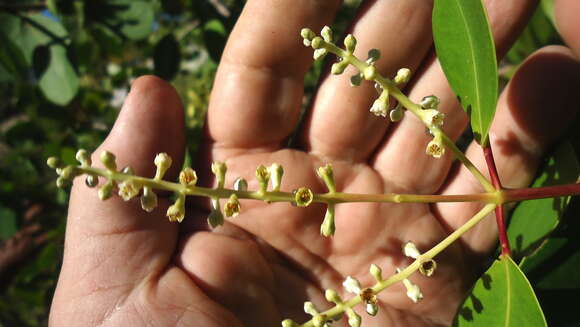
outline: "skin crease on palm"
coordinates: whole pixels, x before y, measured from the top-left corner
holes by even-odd
[[[411,240],[424,252],[470,218],[482,205],[470,203],[440,204],[338,204],[335,237],[328,239],[318,234],[325,207],[295,208],[286,203],[265,204],[257,201],[242,201],[242,213],[211,232],[205,225],[208,206],[204,201],[191,201],[183,224],[169,223],[164,214],[169,200],[160,200],[160,207],[150,214],[141,210],[137,201],[124,202],[116,196],[104,202],[78,178],[71,193],[63,264],[50,315],[50,326],[279,326],[284,317],[303,322],[309,319],[302,311],[303,301],[312,300],[320,309],[329,307],[323,296],[325,288],[333,288],[346,297],[340,285],[347,275],[355,276],[366,286],[374,282],[367,270],[372,263],[379,265],[387,277],[411,262],[401,254],[401,244]],[[264,1],[250,0],[230,37],[216,77],[202,147],[195,162],[203,184],[210,185],[209,162],[222,159],[228,166],[227,186],[242,175],[255,190],[254,171],[259,164],[281,163],[285,169],[282,191],[307,185],[317,192],[327,191],[315,174],[315,167],[332,162],[338,191],[366,193],[386,192],[456,194],[483,191],[465,169],[453,164],[450,153],[436,160],[423,153],[428,139],[420,122],[409,114],[396,125],[367,112],[376,95],[371,84],[352,89],[348,84],[349,69],[343,76],[325,76],[301,127],[297,149],[283,149],[288,137],[297,126],[303,91],[303,78],[312,61],[311,50],[303,47],[298,33],[303,26],[318,30],[333,20],[339,1],[286,0]],[[577,0],[555,1],[559,29],[572,50],[555,45],[538,51],[528,59],[501,95],[490,136],[502,182],[509,187],[525,187],[530,181],[542,156],[574,114],[574,89],[579,90],[580,67],[573,54],[580,55],[579,23],[570,12],[580,12]],[[351,28],[358,40],[357,54],[363,58],[369,48],[380,48],[382,55],[377,67],[386,76],[392,76],[399,67],[410,67],[415,75],[405,91],[415,102],[432,93],[438,96],[446,116],[444,131],[456,139],[468,123],[449,88],[433,53],[430,25],[431,3],[425,0],[380,0],[364,2]],[[493,216],[488,218],[436,258],[439,267],[432,278],[414,274],[410,279],[421,288],[424,298],[418,305],[411,302],[400,283],[381,293],[379,315],[370,318],[358,307],[364,326],[414,326],[449,325],[462,298],[485,262],[497,239]],[[137,78],[114,127],[95,155],[106,149],[116,154],[119,166],[131,165],[139,175],[153,176],[153,158],[157,152],[168,152],[175,162],[166,179],[175,179],[184,156],[184,118],[180,100],[171,86],[155,77]],[[499,55],[506,53],[536,3],[528,0],[486,1]],[[482,171],[487,171],[479,148],[472,146],[466,152]],[[345,318],[332,326],[347,326]]]

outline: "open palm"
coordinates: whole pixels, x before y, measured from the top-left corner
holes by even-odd
[[[312,301],[322,309],[331,306],[323,299],[326,287],[342,292],[341,282],[349,275],[357,277],[365,286],[374,282],[367,269],[373,263],[381,267],[387,276],[411,263],[401,252],[402,243],[413,241],[422,251],[430,248],[472,216],[480,208],[480,204],[397,204],[351,203],[337,205],[335,237],[325,238],[319,234],[325,206],[296,208],[287,203],[267,204],[255,201],[242,201],[242,214],[212,231],[206,225],[207,203],[192,202],[182,225],[168,222],[164,214],[170,201],[164,199],[151,215],[141,210],[137,201],[125,202],[115,197],[105,202],[98,201],[95,192],[76,180],[71,195],[63,266],[51,313],[51,326],[277,326],[282,319],[308,320],[302,309],[303,301]],[[338,191],[353,193],[386,193],[455,194],[481,192],[480,187],[467,171],[453,165],[450,154],[436,160],[423,153],[429,138],[420,122],[409,114],[396,126],[367,112],[376,94],[371,84],[352,89],[348,84],[349,70],[341,77],[324,77],[297,136],[297,149],[285,149],[286,142],[298,124],[304,76],[311,61],[311,51],[300,47],[299,29],[304,26],[316,29],[331,22],[339,1],[248,1],[223,55],[213,91],[205,137],[197,164],[203,182],[210,183],[209,164],[214,159],[228,163],[227,186],[237,177],[245,177],[255,190],[254,171],[259,164],[281,163],[286,169],[281,190],[309,186],[316,192],[326,192],[314,169],[327,163],[333,164]],[[351,29],[359,40],[359,57],[372,47],[379,48],[384,55],[376,65],[381,73],[391,77],[398,68],[408,67],[417,72],[406,93],[417,102],[425,95],[436,94],[446,115],[444,130],[454,139],[464,131],[468,119],[457,104],[431,51],[429,0],[366,1]],[[542,151],[559,133],[545,128],[539,135],[536,124],[544,107],[539,95],[520,96],[522,91],[543,87],[554,93],[566,88],[562,73],[578,68],[569,51],[561,46],[541,50],[529,59],[502,95],[491,136],[501,176],[506,186],[524,186],[530,181]],[[406,295],[402,285],[395,285],[380,295],[378,317],[368,318],[361,312],[364,326],[412,326],[449,324],[463,296],[496,240],[493,219],[487,219],[437,258],[438,269],[432,278],[417,274],[410,279],[420,286],[425,298],[416,305]],[[157,152],[168,152],[175,160],[167,178],[175,178],[184,156],[183,112],[178,96],[169,85],[152,76],[136,80],[110,136],[96,152],[107,150],[117,154],[119,166],[131,165],[138,174],[151,176],[154,170],[152,160]],[[503,53],[532,6],[527,0],[504,2],[490,1],[489,11],[499,52]],[[484,165],[476,146],[468,148],[468,156],[483,170]],[[563,104],[553,116],[565,122],[570,111]],[[544,80],[561,78],[550,85],[540,85],[539,76]]]

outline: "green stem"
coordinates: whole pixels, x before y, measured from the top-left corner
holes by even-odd
[[[452,233],[431,249],[420,256],[410,265],[396,274],[388,278],[388,279],[377,282],[372,288],[376,295],[390,286],[407,278],[413,273],[418,270],[421,264],[425,261],[433,258],[444,250],[483,219],[496,208],[496,204],[490,204],[486,205],[477,213],[463,225]],[[321,313],[322,314],[330,318],[338,317],[343,314],[346,308],[351,308],[363,302],[360,296],[356,296],[341,304]],[[301,325],[301,327],[313,327],[313,321],[311,320]]]
[[[77,171],[86,174],[98,175],[118,182],[122,182],[131,179],[140,185],[155,189],[181,193],[191,196],[202,196],[210,198],[229,198],[231,194],[235,194],[241,199],[251,199],[272,202],[294,202],[294,194],[291,192],[284,192],[278,191],[274,192],[246,191],[238,191],[226,188],[211,188],[196,186],[187,186],[163,180],[159,180],[115,172],[105,169],[90,167],[76,167]],[[394,193],[382,194],[365,194],[334,192],[314,194],[313,202],[330,204],[335,203],[360,202],[414,203],[459,202],[470,202],[497,203],[498,199],[498,193],[484,193],[457,195],[433,195],[411,194],[398,194]]]
[[[442,137],[444,145],[453,152],[454,156],[467,168],[480,183],[487,192],[491,192],[496,191],[490,182],[483,174],[448,137],[440,128],[428,126],[433,134],[433,135],[440,134]],[[377,73],[374,81],[380,84],[382,88],[388,90],[390,96],[394,97],[400,104],[416,116],[423,122],[420,113],[422,109],[420,106],[412,101],[404,94],[401,91],[394,82]],[[330,52],[346,60],[361,72],[363,72],[370,66],[353,55],[331,43],[325,42],[324,47]]]

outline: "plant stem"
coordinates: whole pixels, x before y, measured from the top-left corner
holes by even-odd
[[[442,137],[444,145],[452,151],[454,155],[473,175],[480,183],[487,192],[491,192],[495,191],[494,187],[484,175],[479,170],[449,138],[439,127],[428,127],[434,135],[439,133]],[[410,111],[422,121],[420,113],[422,108],[411,100],[404,94],[401,91],[394,82],[378,73],[374,79],[376,83],[380,84],[383,89],[388,90],[390,96],[394,97],[403,107]],[[353,55],[331,43],[325,42],[324,47],[326,50],[346,60],[361,72],[364,72],[370,65],[362,61]]]
[[[579,182],[574,184],[560,185],[543,187],[533,188],[511,189],[507,189],[502,192],[503,203],[514,202],[525,200],[529,200],[555,197],[564,196],[580,195],[580,186]]]
[[[506,224],[503,204],[500,204],[495,208],[496,222],[498,229],[498,233],[501,249],[502,255],[511,256],[511,251],[509,241],[507,234]],[[503,188],[499,176],[495,162],[491,146],[488,143],[483,149],[484,156],[487,165],[494,188],[498,191],[501,191]]]
[[[388,278],[388,279],[377,282],[372,288],[376,295],[390,286],[407,278],[413,273],[418,270],[421,264],[426,260],[432,259],[478,223],[496,208],[496,204],[487,204],[477,213],[463,225],[452,233],[431,249],[418,257],[413,263],[398,273]],[[338,317],[343,314],[346,308],[351,308],[363,302],[360,296],[355,296],[349,300],[328,310],[320,313],[330,318]],[[311,320],[301,325],[301,327],[313,327],[313,321]]]
[[[229,198],[231,194],[235,194],[241,199],[251,199],[272,202],[294,202],[294,195],[292,192],[270,191],[263,192],[257,191],[238,191],[226,188],[211,188],[196,186],[187,186],[163,180],[159,180],[115,172],[100,168],[90,167],[76,167],[78,171],[83,173],[101,176],[117,182],[122,182],[131,179],[140,185],[149,187],[155,189],[181,193],[191,196],[202,196],[210,198]],[[334,192],[314,194],[313,202],[330,204],[335,203],[362,202],[412,203],[458,202],[470,202],[497,203],[499,196],[495,193],[483,193],[459,195],[433,195],[411,194],[397,194],[393,193],[385,194],[365,194]]]

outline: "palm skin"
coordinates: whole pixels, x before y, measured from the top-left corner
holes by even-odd
[[[335,237],[323,238],[319,231],[325,208],[320,204],[298,209],[287,203],[267,204],[255,201],[242,201],[242,213],[213,231],[206,227],[207,203],[192,202],[182,225],[168,222],[164,214],[170,203],[164,199],[151,215],[141,210],[137,201],[124,202],[116,197],[101,203],[94,192],[77,179],[71,195],[63,266],[51,310],[51,326],[277,326],[284,317],[303,322],[309,318],[302,312],[303,301],[311,300],[321,308],[327,308],[323,289],[332,288],[343,294],[341,284],[347,275],[359,278],[364,286],[374,283],[367,270],[372,263],[379,265],[387,277],[411,262],[401,252],[402,243],[412,241],[424,252],[476,213],[480,204],[338,204]],[[423,149],[428,140],[418,121],[408,115],[395,128],[365,111],[372,99],[372,86],[350,90],[344,76],[324,79],[299,138],[299,150],[284,149],[282,145],[297,124],[303,77],[310,60],[308,50],[298,48],[300,41],[296,34],[302,26],[319,26],[329,22],[336,5],[281,0],[268,4],[250,0],[228,43],[214,86],[203,150],[196,164],[205,185],[211,183],[208,167],[210,160],[223,160],[228,164],[227,185],[240,175],[249,181],[251,190],[258,188],[253,177],[256,166],[276,162],[286,167],[281,190],[289,191],[305,185],[317,192],[326,192],[314,169],[327,163],[333,163],[337,190],[352,193],[429,193],[452,194],[481,192],[480,187],[466,171],[452,165],[450,154],[438,160],[426,156]],[[436,258],[439,266],[434,276],[428,278],[415,273],[411,280],[420,286],[425,298],[415,305],[407,296],[399,283],[381,294],[378,317],[369,318],[360,310],[364,326],[413,326],[449,324],[464,294],[480,269],[481,257],[494,247],[496,235],[492,216]],[[531,126],[518,120],[520,112],[540,118],[544,103],[522,108],[509,99],[542,83],[530,76],[560,76],[552,92],[573,86],[579,79],[578,66],[569,50],[561,47],[542,50],[527,62],[527,80],[515,78],[503,94],[491,135],[502,179],[507,186],[524,186],[529,182],[541,153],[559,133],[558,122],[569,120],[569,106],[559,106],[554,130],[543,129],[541,137],[530,132]],[[177,94],[168,84],[151,76],[136,80],[110,136],[95,153],[105,149],[116,153],[119,166],[131,165],[139,175],[152,176],[154,153],[167,152],[175,159],[167,178],[174,180],[182,161],[184,144],[183,113]],[[465,128],[466,118],[456,103],[426,45],[417,59],[410,58],[406,53],[390,54],[385,45],[382,72],[389,75],[400,66],[423,66],[407,92],[415,101],[430,92],[439,96],[447,116],[446,131],[454,138]],[[380,15],[394,5],[411,18],[428,17],[429,7],[406,0],[369,4],[352,29],[369,28],[367,16]],[[515,22],[494,28],[499,50],[506,47],[531,6],[526,0],[509,7]],[[483,172],[485,166],[475,145],[467,153]],[[507,9],[496,3],[489,9],[492,22]],[[256,29],[253,17],[263,14],[263,29]],[[423,25],[413,32],[415,42],[425,34]],[[576,71],[568,80],[561,81],[562,72]],[[538,63],[539,58],[548,58],[550,69]],[[272,30],[283,16],[289,23]],[[273,45],[266,51],[255,48],[261,44]],[[539,149],[532,157],[526,149]],[[361,46],[374,40],[360,39]],[[345,319],[333,325],[347,326]],[[421,7],[411,14],[407,9]]]

